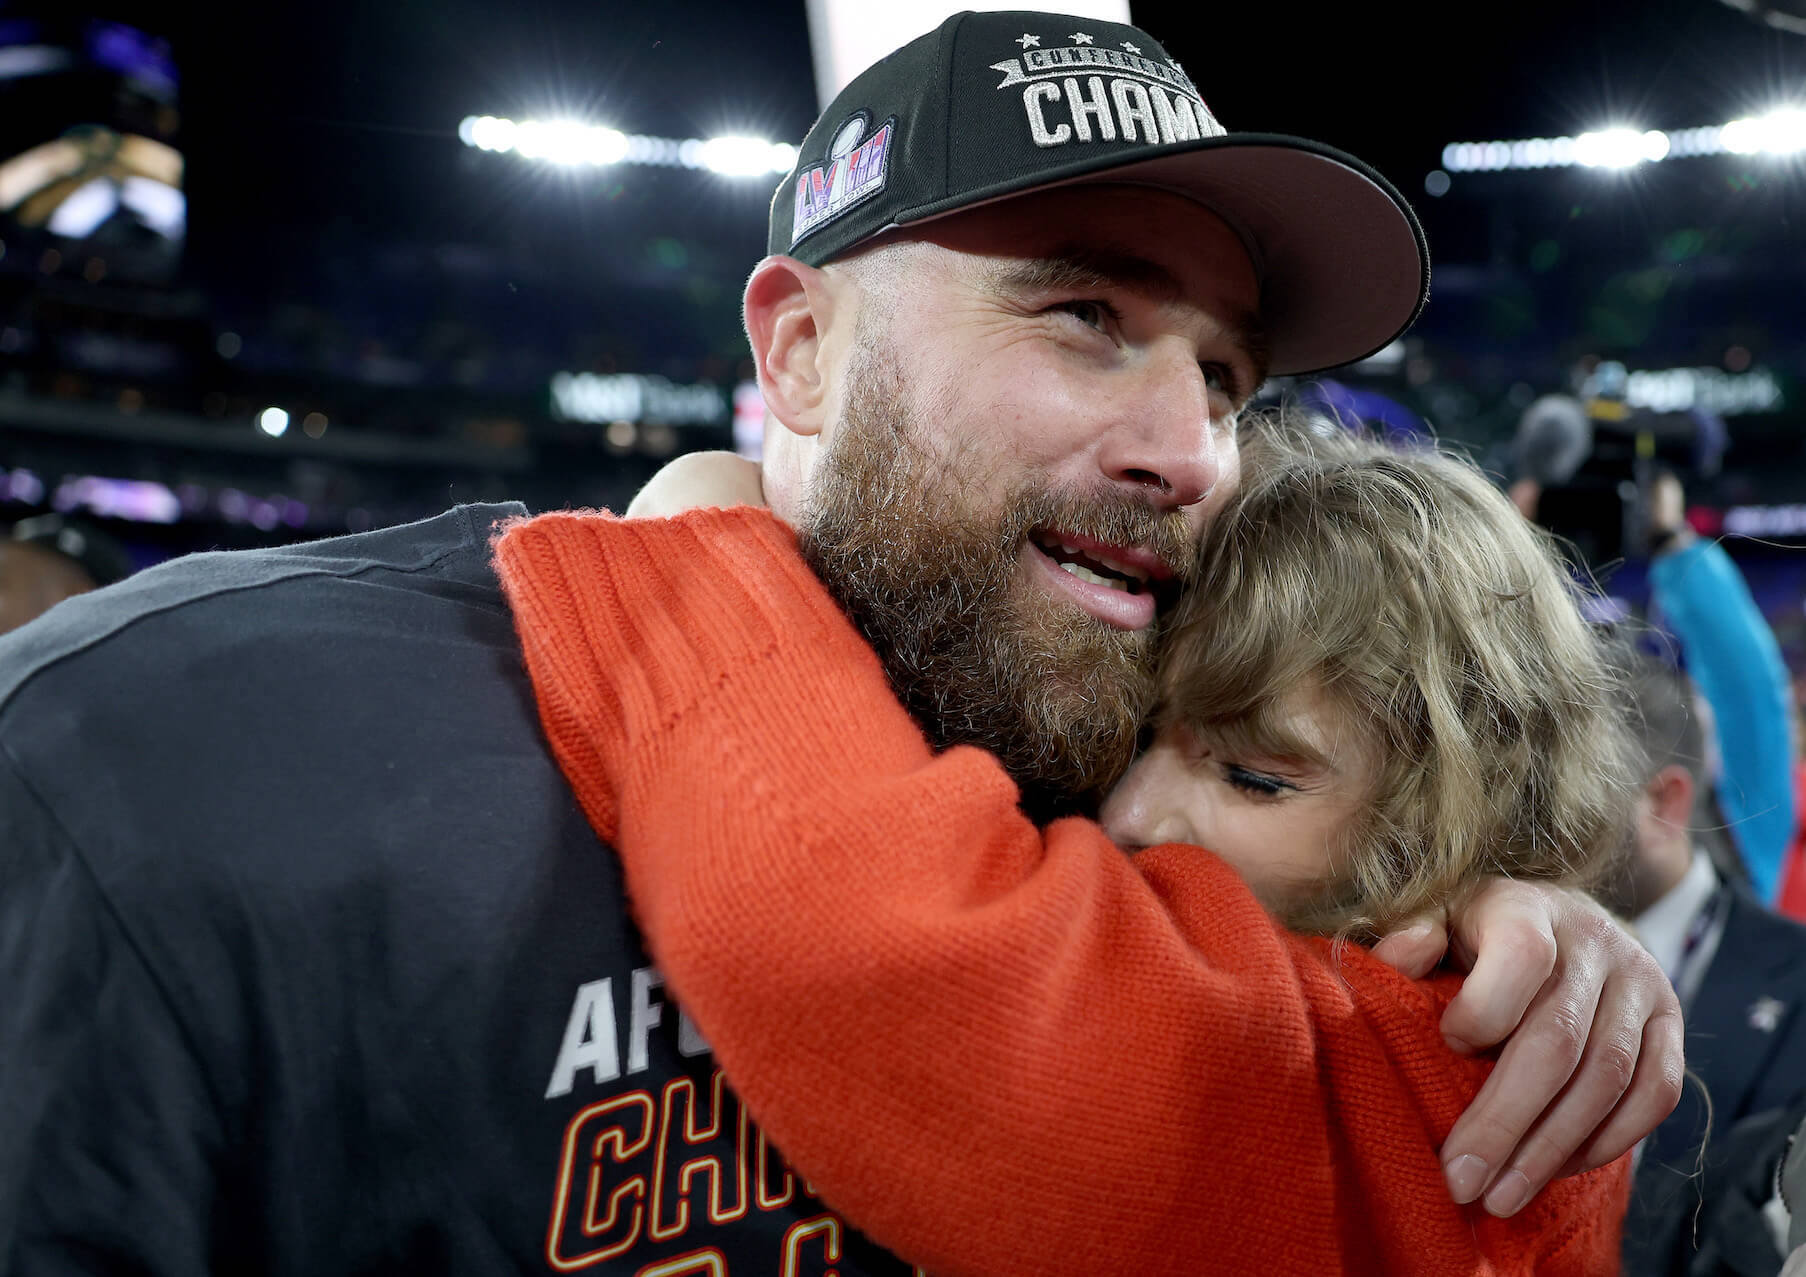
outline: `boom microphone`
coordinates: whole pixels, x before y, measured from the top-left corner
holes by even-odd
[[[1594,441],[1593,423],[1581,402],[1572,396],[1553,394],[1539,398],[1531,404],[1521,417],[1513,443],[1513,454],[1518,478],[1531,478],[1545,488],[1568,483],[1593,451]]]

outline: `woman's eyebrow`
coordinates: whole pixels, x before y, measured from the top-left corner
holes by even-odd
[[[1216,741],[1215,750],[1222,753],[1225,760],[1265,764],[1328,775],[1339,774],[1332,756],[1304,737],[1283,729],[1272,733],[1250,727],[1230,728],[1191,727],[1199,741]]]

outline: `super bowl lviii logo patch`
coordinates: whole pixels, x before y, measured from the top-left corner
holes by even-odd
[[[997,89],[1020,87],[1029,135],[1037,146],[1047,148],[1086,143],[1120,141],[1159,144],[1218,136],[1225,133],[1178,64],[1146,56],[1131,40],[1114,47],[1098,46],[1090,34],[1079,30],[1064,37],[1070,43],[1042,49],[1040,36],[1028,32],[1016,41],[1021,55],[989,66],[1005,74]]]
[[[827,163],[802,170],[797,179],[792,244],[854,205],[884,189],[896,123],[893,117],[868,136],[869,117],[861,111],[844,122],[832,137]]]

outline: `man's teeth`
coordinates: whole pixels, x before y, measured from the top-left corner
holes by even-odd
[[[1061,569],[1086,581],[1118,590],[1126,591],[1129,583],[1123,579],[1109,577],[1084,567],[1074,562],[1067,561],[1057,564]]]
[[[1068,556],[1096,558],[1096,555],[1079,547],[1054,538],[1037,536],[1036,540],[1043,548],[1051,551],[1056,547]],[[1129,578],[1144,584],[1148,582],[1150,573],[1141,567],[1109,561],[1108,566],[1123,577]],[[1062,566],[1071,566],[1086,579],[1098,579],[1097,574],[1060,560],[1055,561]],[[1112,578],[1103,578],[1108,585],[1119,586],[1120,582]]]

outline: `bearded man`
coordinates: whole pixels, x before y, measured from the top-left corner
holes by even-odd
[[[0,1273],[366,1272],[905,1273],[788,1173],[644,955],[612,853],[596,839],[548,751],[489,550],[494,528],[523,508],[468,506],[411,526],[270,552],[195,556],[67,604],[0,647]],[[746,288],[747,327],[772,420],[763,480],[773,507],[803,530],[818,569],[884,656],[899,691],[938,741],[983,743],[1006,759],[1038,815],[1082,808],[1123,768],[1147,706],[1152,628],[1213,507],[1237,478],[1233,417],[1264,376],[1350,362],[1387,343],[1416,315],[1428,281],[1420,231],[1400,196],[1365,165],[1310,142],[1224,133],[1180,67],[1138,29],[1039,13],[961,15],[862,75],[823,113],[773,204],[771,251]],[[1500,883],[1450,920],[1476,966],[1444,1029],[1473,1048],[1511,1038],[1490,1084],[1445,1147],[1451,1190],[1462,1202],[1505,1180],[1533,1192],[1567,1164],[1596,1165],[1619,1154],[1669,1112],[1680,1069],[1678,1007],[1650,958],[1578,896]],[[1391,947],[1407,966],[1440,952],[1429,924]]]

